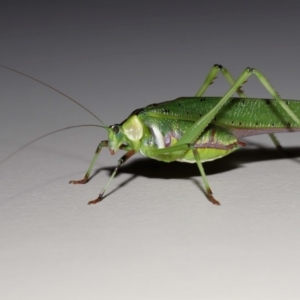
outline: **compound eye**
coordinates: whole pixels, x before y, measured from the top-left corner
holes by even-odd
[[[117,134],[119,133],[119,126],[118,125],[114,125],[111,127],[114,133]]]

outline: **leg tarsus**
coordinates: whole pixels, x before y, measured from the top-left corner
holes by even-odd
[[[85,184],[90,180],[88,178],[84,178],[80,180],[73,180],[69,181],[69,184]]]
[[[96,204],[102,200],[102,198],[98,197],[97,199],[90,201],[86,204],[89,204],[87,205]]]
[[[102,190],[98,197],[94,200],[89,201],[87,204],[89,205],[93,204],[97,204],[98,202],[102,201],[103,197],[104,194],[108,185],[112,178],[110,178],[110,180],[106,186]],[[116,168],[117,170],[117,167]],[[116,173],[116,170],[115,171]]]
[[[221,205],[219,201],[214,198],[212,194],[207,194],[207,196],[210,202],[212,202],[212,204],[217,205]]]

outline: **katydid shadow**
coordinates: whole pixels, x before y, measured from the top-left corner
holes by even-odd
[[[116,175],[116,177],[121,174],[131,174],[132,176],[127,179],[105,195],[103,199],[113,193],[120,188],[126,185],[135,178],[141,176],[148,178],[165,179],[191,179],[202,191],[203,189],[201,183],[193,177],[201,177],[197,164],[193,164],[177,162],[166,163],[146,158],[137,158],[133,157],[133,158],[120,167]],[[243,148],[221,159],[218,159],[204,164],[205,171],[207,175],[210,175],[222,173],[242,167],[250,163],[282,159],[291,159],[299,164],[300,151],[300,147],[284,147],[285,156],[275,148],[260,148],[251,149]],[[108,171],[108,176],[111,176],[116,166],[99,168],[91,175],[90,180],[95,180],[98,174],[104,170]],[[253,144],[248,142],[248,146]]]

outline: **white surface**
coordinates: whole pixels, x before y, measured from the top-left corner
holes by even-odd
[[[111,157],[105,148],[97,162],[96,171],[103,168],[86,186],[72,186],[67,184],[70,179],[80,179],[85,172],[98,142],[106,137],[105,131],[94,128],[85,128],[59,133],[32,145],[0,166],[0,283],[0,299],[273,299],[299,299],[300,257],[300,211],[299,158],[284,159],[274,150],[267,136],[256,137],[248,140],[248,147],[225,158],[205,165],[209,181],[216,197],[223,204],[219,207],[212,206],[198,186],[203,184],[196,167],[186,164],[162,164],[140,158],[133,158],[122,168],[108,190],[109,196],[96,206],[85,205],[87,201],[95,198],[108,179],[111,170],[119,156]],[[76,20],[71,18],[72,10],[66,14],[51,13],[59,19],[43,24],[42,28],[17,25],[2,35],[1,63],[18,69],[52,85],[80,101],[109,124],[123,121],[132,110],[148,104],[195,93],[213,63],[223,63],[236,76],[247,66],[259,66],[284,98],[299,98],[299,49],[297,19],[293,19],[293,9],[286,2],[286,11],[278,6],[260,8],[261,15],[253,8],[233,14],[230,5],[221,11],[203,7],[191,15],[179,8],[158,12],[154,9],[149,12],[154,18],[143,16],[138,6],[132,13],[135,18],[123,17],[117,6],[110,9],[112,21],[107,16],[105,23],[100,22],[107,14],[99,9],[99,16],[81,13]],[[1,69],[1,115],[0,120],[1,160],[28,141],[47,132],[74,124],[97,123],[85,112],[52,91],[23,77]],[[293,154],[299,151],[299,134],[278,136],[284,146]],[[249,96],[269,96],[254,80],[249,80],[246,90]],[[210,95],[220,95],[227,86],[222,79],[211,87]],[[286,22],[280,25],[276,22],[279,16]],[[209,26],[209,20],[215,20],[215,24]],[[269,27],[259,26],[268,23]]]

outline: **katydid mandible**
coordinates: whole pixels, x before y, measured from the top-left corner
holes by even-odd
[[[88,182],[94,165],[103,147],[107,147],[112,155],[121,150],[127,151],[119,160],[110,178],[96,199],[87,203],[94,204],[102,200],[108,187],[121,165],[125,163],[130,157],[139,152],[144,156],[164,162],[171,162],[175,161],[193,163],[197,163],[205,188],[207,197],[214,205],[220,205],[219,201],[215,199],[207,179],[202,163],[224,157],[244,145],[240,138],[261,134],[269,134],[276,147],[280,150],[283,149],[273,133],[293,132],[300,131],[300,100],[283,100],[271,85],[263,74],[254,68],[246,68],[235,81],[229,71],[220,65],[214,65],[208,74],[204,82],[194,97],[181,97],[174,100],[149,105],[144,108],[134,110],[122,123],[109,126],[105,126],[101,120],[88,110],[84,108],[103,124],[98,126],[106,129],[108,133],[108,139],[100,142],[97,148],[91,163],[82,180],[72,180],[68,183],[79,184],[84,184]],[[273,98],[269,99],[247,98],[241,88],[251,75],[255,75],[259,81],[267,90]],[[223,97],[205,97],[204,93],[213,82],[220,71],[230,84],[230,88]],[[39,82],[40,81],[25,74],[8,68]],[[68,97],[74,102],[82,107],[80,103]],[[232,97],[235,92],[240,97]],[[57,90],[41,82],[41,83],[57,91]]]

